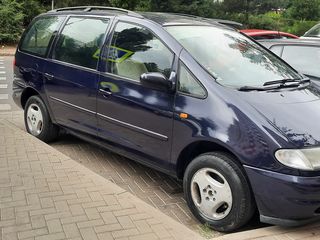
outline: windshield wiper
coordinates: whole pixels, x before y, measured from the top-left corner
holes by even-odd
[[[301,84],[305,83],[310,82],[310,79],[309,78],[305,78],[303,79],[286,79],[270,81],[264,83],[263,86],[268,86],[278,84],[280,84],[280,86],[285,86],[286,83],[290,83],[294,82],[296,84],[291,84],[287,86],[291,86],[293,87],[297,85],[299,86]]]
[[[265,91],[278,89],[282,88],[286,88],[299,87],[301,83],[302,84],[310,82],[310,80],[309,78],[306,78],[302,79],[289,79],[277,80],[273,81],[265,82],[262,87],[256,86],[244,86],[239,88],[238,90],[241,91]],[[293,83],[291,84],[285,84],[287,83]]]
[[[248,86],[244,86],[242,87],[241,87],[237,90],[242,91],[264,91],[269,90],[264,87],[258,87]]]

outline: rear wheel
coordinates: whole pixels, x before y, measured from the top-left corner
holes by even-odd
[[[45,142],[49,142],[55,140],[59,133],[59,127],[53,124],[51,120],[46,107],[44,103],[40,97],[36,96],[31,96],[28,100],[25,106],[24,115],[25,125],[28,132],[39,139]]]
[[[184,177],[184,191],[187,202],[194,216],[203,223],[207,223],[211,227],[217,231],[228,232],[238,229],[249,221],[254,213],[255,207],[249,184],[242,170],[236,163],[233,157],[223,153],[207,153],[197,157],[190,163],[185,172]]]

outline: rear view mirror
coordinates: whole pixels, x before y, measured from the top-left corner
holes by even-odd
[[[148,72],[150,73],[145,73],[140,76],[140,81],[142,85],[150,88],[158,90],[167,91],[170,89],[171,89],[171,83],[162,73],[156,72]]]

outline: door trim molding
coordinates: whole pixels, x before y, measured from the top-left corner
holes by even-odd
[[[96,115],[101,118],[112,123],[114,123],[127,128],[138,132],[144,134],[158,139],[164,141],[168,141],[168,137],[159,133],[143,128],[136,126],[126,122],[121,121],[111,117],[95,112],[79,106],[73,104],[55,97],[51,96],[49,98],[55,101],[65,105],[76,109],[82,111],[89,113],[93,115]]]
[[[87,109],[73,104],[65,101],[58,98],[56,98],[52,96],[49,97],[49,98],[55,101],[71,107],[76,109],[79,110],[95,115],[96,115],[96,112],[92,111]]]
[[[99,113],[97,113],[97,116],[103,119],[112,123],[114,123],[127,128],[138,132],[149,136],[154,137],[163,141],[168,141],[168,137],[159,133],[154,132],[150,130],[133,125],[132,124],[121,121],[107,116]]]

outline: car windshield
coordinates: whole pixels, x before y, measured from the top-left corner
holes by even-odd
[[[276,57],[260,46],[241,34],[233,30],[226,29],[210,26],[183,26],[169,26],[165,29],[183,45],[183,46],[195,59],[205,69],[222,85],[234,88],[240,88],[244,86],[257,87],[263,86],[265,82],[286,79],[299,79],[303,78],[290,67]]]
[[[308,31],[304,36],[305,37],[319,37],[320,39],[320,24],[319,24],[315,26]]]

